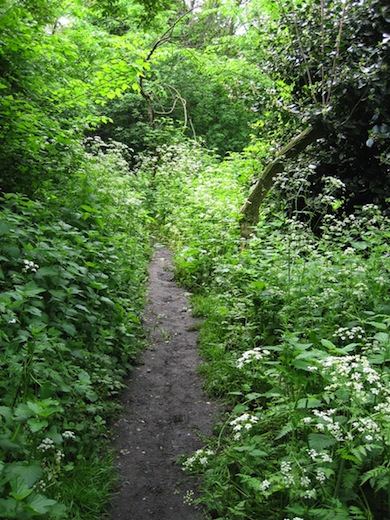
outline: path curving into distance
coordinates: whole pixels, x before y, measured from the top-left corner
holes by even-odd
[[[210,435],[219,411],[217,405],[209,401],[202,391],[202,381],[195,371],[200,361],[197,351],[196,319],[192,317],[187,296],[185,290],[177,286],[173,278],[171,253],[166,247],[158,247],[149,267],[148,301],[145,313],[145,328],[149,338],[149,345],[142,355],[141,363],[132,372],[128,386],[123,395],[124,412],[114,426],[114,446],[118,450],[117,465],[120,475],[118,493],[112,503],[111,520],[199,520],[203,518],[201,511],[183,500],[187,492],[193,489],[194,481],[183,473],[180,466],[174,462],[182,454],[190,454],[203,445],[198,435]]]

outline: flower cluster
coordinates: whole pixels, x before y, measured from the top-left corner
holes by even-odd
[[[270,487],[271,483],[269,480],[266,479],[262,481],[259,487],[260,491],[265,491]]]
[[[368,417],[360,418],[353,422],[351,426],[360,433],[365,435],[366,441],[370,442],[377,438],[380,431],[380,427],[375,421]]]
[[[62,438],[65,439],[75,439],[75,433],[72,431],[67,430],[62,433]]]
[[[187,458],[183,463],[183,470],[193,470],[198,465],[204,467],[208,465],[210,457],[214,456],[214,451],[207,449],[198,449],[192,456]]]
[[[314,419],[316,422],[315,427],[317,431],[330,433],[336,440],[340,442],[344,440],[344,433],[340,423],[337,418],[333,417],[337,410],[332,409],[325,411],[321,411],[313,408],[313,414],[316,419]]]
[[[308,449],[307,452],[312,461],[317,462],[328,463],[332,463],[333,459],[330,457],[328,453],[324,451],[318,452],[314,449]]]
[[[59,466],[62,460],[65,456],[65,454],[60,450],[56,450],[55,457],[55,463]]]
[[[316,165],[309,165],[309,167],[305,170],[301,168],[290,171],[285,171],[280,173],[276,176],[274,184],[275,188],[284,191],[295,194],[299,190],[303,188],[309,188],[311,184],[309,179],[316,167]]]
[[[229,423],[233,428],[234,433],[235,431],[234,439],[238,441],[241,437],[243,431],[248,431],[258,422],[258,418],[256,416],[248,414],[249,413],[244,413]]]
[[[44,438],[37,448],[39,451],[46,452],[54,448],[55,445],[54,444],[53,440],[49,438]]]
[[[188,490],[183,497],[183,503],[186,504],[191,505],[195,502],[194,501],[195,494],[193,490]]]
[[[363,339],[365,332],[363,328],[359,326],[356,326],[351,328],[341,327],[338,328],[333,335],[334,337],[338,337],[339,338],[343,341],[349,340],[350,341],[359,340]]]
[[[347,388],[360,394],[360,398],[366,401],[370,401],[373,395],[378,395],[383,389],[380,374],[371,366],[367,357],[359,355],[351,355],[343,357],[329,356],[322,363],[324,371],[330,376],[331,384],[324,388],[327,390],[336,390],[340,388]]]
[[[243,353],[241,357],[237,360],[237,365],[236,363],[237,368],[242,369],[245,365],[254,361],[261,361],[264,357],[269,355],[271,351],[258,347],[256,347]]]
[[[338,178],[331,176],[324,176],[323,175],[322,180],[324,184],[324,190],[328,192],[328,193],[338,189],[345,190],[346,186],[345,183]]]
[[[40,266],[32,261],[26,260],[23,260],[24,266],[23,271],[26,272],[31,272],[36,273]]]
[[[342,392],[344,403],[348,395],[350,404],[353,408],[350,420],[343,414],[337,415],[336,408],[325,410],[312,409],[311,416],[302,418],[302,422],[307,425],[311,424],[317,432],[329,434],[338,442],[347,441],[353,441],[358,436],[362,442],[386,442],[387,423],[390,418],[390,392],[381,374],[371,366],[367,357],[362,355],[349,355],[344,357],[330,356],[320,362],[316,366],[322,373],[330,379],[330,383],[324,389],[331,396],[335,396],[338,392]],[[309,450],[308,455],[315,462],[321,462],[319,459],[322,455],[313,450]],[[331,460],[323,458],[322,462],[331,462]]]
[[[294,478],[292,473],[292,469],[291,462],[287,461],[281,461],[280,471],[283,477],[283,482],[287,488],[294,484]]]

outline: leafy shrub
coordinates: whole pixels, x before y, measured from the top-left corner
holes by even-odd
[[[200,370],[206,375],[206,389],[227,400],[228,411],[217,438],[210,438],[205,448],[187,459],[184,470],[199,473],[203,476],[203,501],[213,518],[260,518],[272,514],[274,518],[326,519],[381,518],[388,515],[389,455],[388,421],[389,415],[388,372],[390,307],[388,288],[390,275],[388,219],[376,206],[368,205],[356,209],[353,215],[336,216],[343,203],[343,184],[324,179],[324,191],[313,199],[308,198],[301,179],[303,171],[291,185],[281,177],[276,185],[279,192],[268,198],[255,233],[243,248],[238,235],[238,207],[242,197],[239,180],[250,177],[242,170],[237,172],[238,164],[245,166],[241,157],[220,163],[211,160],[183,148],[167,151],[153,170],[156,187],[154,194],[155,217],[176,247],[176,272],[179,280],[195,291],[195,312],[205,319],[200,335],[205,362]],[[321,229],[313,233],[312,216],[323,214]],[[304,209],[294,203],[300,195],[306,203]]]
[[[139,316],[143,306],[143,286],[148,251],[146,227],[147,216],[142,207],[142,198],[137,192],[137,180],[129,174],[119,147],[113,144],[103,152],[99,143],[94,143],[94,150],[84,158],[85,170],[73,177],[66,192],[47,192],[44,203],[11,193],[1,199],[0,226],[1,287],[0,308],[2,359],[0,422],[2,426],[0,449],[2,461],[0,483],[0,517],[5,518],[98,518],[113,478],[109,455],[102,455],[107,421],[118,409],[111,399],[121,390],[123,378],[142,345],[142,334]],[[74,486],[82,482],[91,503],[78,496]],[[86,462],[89,458],[95,462],[96,470],[92,475]]]

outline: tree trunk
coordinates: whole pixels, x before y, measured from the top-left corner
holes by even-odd
[[[248,198],[241,209],[240,212],[242,216],[240,221],[241,235],[245,239],[249,238],[251,232],[251,228],[256,225],[258,221],[259,209],[266,195],[272,186],[274,181],[275,175],[283,171],[287,160],[295,157],[312,143],[324,135],[324,130],[320,127],[309,127],[295,137],[277,153],[276,157],[272,162],[267,165],[250,193]]]

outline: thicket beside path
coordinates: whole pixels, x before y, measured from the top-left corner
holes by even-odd
[[[218,407],[205,398],[200,377],[196,373],[196,368],[200,361],[196,346],[197,337],[196,322],[189,310],[189,303],[184,289],[177,286],[173,279],[171,253],[166,247],[157,249],[149,268],[149,285],[145,324],[151,342],[142,357],[141,364],[134,369],[128,387],[123,395],[124,413],[115,425],[115,446],[119,451],[117,463],[120,474],[119,492],[113,503],[112,520],[147,520],[151,519],[168,520],[198,520],[202,518],[202,513],[193,506],[183,502],[184,494],[193,488],[194,482],[185,476],[179,465],[175,464],[175,459],[182,454],[190,454],[201,446],[199,435],[210,435],[213,422],[218,413]]]

